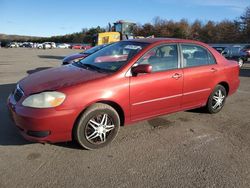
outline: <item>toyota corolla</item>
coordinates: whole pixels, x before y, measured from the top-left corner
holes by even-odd
[[[223,107],[227,97],[234,93],[239,85],[239,67],[237,62],[227,60],[214,49],[203,43],[195,41],[178,39],[156,39],[140,39],[123,41],[110,45],[75,63],[60,67],[46,70],[32,74],[18,82],[15,89],[8,98],[8,105],[13,118],[22,135],[27,139],[32,141],[53,143],[66,141],[77,140],[80,145],[88,149],[97,149],[109,144],[116,136],[120,126],[174,112],[204,107],[210,113],[218,113]]]

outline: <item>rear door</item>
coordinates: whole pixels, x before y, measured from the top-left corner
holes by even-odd
[[[183,73],[184,77],[182,105],[182,109],[187,109],[200,106],[206,104],[208,98],[213,89],[215,82],[219,75],[219,67],[216,62],[212,54],[205,48],[201,46],[193,44],[181,44],[182,59]]]
[[[130,95],[131,117],[132,121],[143,119],[150,117],[175,111],[178,111],[180,108],[182,93],[183,77],[182,69],[180,69],[180,59],[178,53],[178,46],[175,44],[166,44],[154,48],[145,54],[134,66],[141,64],[150,64],[152,67],[152,73],[146,74],[140,74],[136,76],[130,76]]]

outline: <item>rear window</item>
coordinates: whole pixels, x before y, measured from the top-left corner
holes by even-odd
[[[183,64],[183,67],[190,67],[201,66],[205,65],[214,64],[216,63],[215,59],[211,53],[206,49],[200,46],[191,44],[184,44],[180,45],[182,46]]]

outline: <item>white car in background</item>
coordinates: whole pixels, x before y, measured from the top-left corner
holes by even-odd
[[[42,49],[43,48],[43,44],[42,43],[38,43],[36,47],[39,49]]]
[[[56,48],[56,44],[53,42],[45,42],[41,45],[43,45],[43,49],[51,49]]]
[[[10,48],[15,48],[19,47],[19,46],[17,42],[12,42],[8,44],[7,47]]]
[[[65,43],[60,43],[62,44],[58,44],[57,47],[57,48],[61,48],[65,49],[70,47],[70,45]]]

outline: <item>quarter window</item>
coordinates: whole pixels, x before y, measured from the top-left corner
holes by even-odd
[[[172,45],[163,45],[156,47],[149,51],[145,54],[138,60],[137,65],[140,64],[150,64],[152,67],[152,72],[157,72],[174,69],[178,68],[178,54],[177,45],[173,44],[175,45],[170,44]]]
[[[200,46],[194,45],[182,45],[183,63],[183,67],[189,67],[200,66],[204,65],[215,64],[216,62],[214,58],[211,53],[210,53],[204,48]]]

